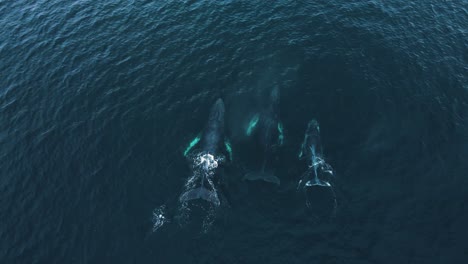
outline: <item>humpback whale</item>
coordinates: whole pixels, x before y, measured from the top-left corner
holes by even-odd
[[[219,181],[218,167],[225,159],[222,153],[225,149],[230,157],[232,157],[232,150],[229,142],[224,139],[224,120],[225,108],[222,99],[218,99],[211,108],[206,126],[202,133],[193,139],[185,150],[184,155],[189,159],[192,172],[192,176],[188,178],[183,192],[179,199],[182,204],[191,200],[201,199],[207,201],[215,206],[219,206],[221,202],[218,194],[217,185]],[[195,150],[195,147],[200,144],[200,148]]]
[[[308,187],[322,187],[329,188],[333,196],[334,204],[334,208],[336,208],[336,196],[331,183],[331,180],[334,174],[331,166],[325,162],[323,155],[323,151],[320,138],[320,130],[319,123],[313,118],[308,124],[301,147],[299,155],[299,159],[305,159],[307,162],[308,168],[299,181],[298,185],[298,189],[311,189]],[[310,203],[307,199],[306,203],[308,207]]]
[[[252,116],[244,133],[248,136],[255,135],[263,149],[264,153],[264,157],[260,171],[247,173],[243,178],[247,180],[261,180],[280,185],[280,179],[271,173],[266,171],[267,163],[271,155],[271,153],[274,148],[283,144],[284,137],[283,132],[283,126],[278,116],[279,104],[279,89],[276,85],[271,91],[260,111]]]

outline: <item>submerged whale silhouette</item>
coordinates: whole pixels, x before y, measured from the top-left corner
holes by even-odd
[[[279,109],[279,89],[276,85],[271,91],[267,101],[259,112],[253,115],[250,120],[245,131],[247,136],[251,136],[255,134],[264,150],[264,156],[262,166],[260,171],[252,172],[247,173],[244,177],[244,179],[253,181],[260,180],[280,185],[280,179],[270,172],[266,172],[267,168],[268,157],[273,148],[283,144],[284,137],[283,132],[283,126],[278,115]]]

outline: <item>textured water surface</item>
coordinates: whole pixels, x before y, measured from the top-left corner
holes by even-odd
[[[92,1],[30,1],[0,1],[0,263],[457,263],[466,262],[467,213],[468,99],[468,5],[466,1],[321,1]],[[172,220],[153,233],[154,210],[166,206],[171,211],[190,171],[183,153],[186,146],[204,127],[210,107],[219,96],[225,100],[227,130],[232,140],[234,162],[224,173],[231,183],[232,205],[221,212],[209,232],[179,227]],[[252,112],[257,92],[277,86],[281,90],[280,115],[284,128],[284,143],[273,166],[282,183],[282,188],[240,181],[247,169],[255,167],[259,157],[248,148],[256,143],[242,136],[244,117]],[[317,219],[304,205],[304,199],[293,190],[303,171],[297,156],[307,123],[312,117],[320,121],[323,146],[327,161],[335,170],[338,205],[336,215],[330,219]]]

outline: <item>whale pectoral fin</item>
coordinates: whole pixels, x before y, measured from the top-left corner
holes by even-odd
[[[232,161],[233,159],[232,149],[230,141],[227,139],[226,138],[224,142],[227,153],[228,151],[229,160]]]
[[[248,124],[246,131],[246,135],[249,136],[252,134],[256,127],[258,123],[259,119],[259,114],[255,114],[251,119],[249,123]]]
[[[307,155],[307,151],[306,146],[308,138],[308,135],[306,134],[302,143],[300,149],[298,156],[298,157],[300,160],[304,159]]]
[[[183,155],[186,157],[190,151],[190,150],[194,148],[193,147],[197,145],[197,142],[198,144],[201,138],[201,134],[198,134],[195,138],[191,140],[191,141],[188,145],[184,151]]]
[[[302,143],[300,148],[300,152],[299,150],[298,156],[299,160],[305,159],[304,158],[306,154],[304,150],[305,143]]]
[[[278,133],[278,143],[281,147],[283,145],[284,141],[284,133],[283,124],[280,122],[279,121],[277,125]]]

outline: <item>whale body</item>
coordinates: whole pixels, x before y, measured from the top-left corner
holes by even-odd
[[[203,151],[214,154],[218,152],[219,148],[220,142],[224,140],[224,121],[225,107],[222,99],[219,98],[212,107],[209,115],[207,124],[203,134],[202,141],[202,147]]]
[[[305,159],[308,165],[307,169],[303,174],[298,184],[298,189],[305,190],[309,190],[315,193],[319,190],[325,191],[326,190],[330,192],[333,203],[333,212],[335,212],[337,207],[336,195],[331,181],[333,176],[333,168],[327,163],[326,163],[323,155],[323,151],[320,138],[320,130],[319,123],[314,119],[309,122],[305,133],[303,142],[300,149],[299,156],[300,159]],[[306,206],[311,207],[311,201],[307,195]]]
[[[201,199],[209,202],[216,206],[220,206],[220,201],[216,185],[218,178],[217,169],[220,163],[224,161],[224,157],[220,154],[221,148],[226,148],[229,154],[231,154],[231,149],[229,143],[222,144],[224,141],[224,121],[225,107],[222,99],[218,99],[211,108],[205,128],[201,134],[191,141],[184,153],[190,159],[193,175],[186,181],[185,190],[179,199],[183,203],[187,202],[191,200]],[[196,151],[192,150],[200,142],[201,148]],[[196,153],[188,155],[192,152]]]
[[[333,175],[333,171],[330,165],[326,163],[323,157],[323,151],[320,139],[320,128],[318,122],[314,119],[309,122],[305,133],[304,138],[299,155],[299,159],[306,159],[308,163],[308,170],[303,174],[302,178],[299,182],[299,187],[322,186],[330,187],[329,177]]]
[[[279,118],[279,88],[275,86],[261,106],[261,110],[253,115],[250,120],[245,131],[247,136],[251,136],[255,135],[264,151],[264,156],[262,166],[260,171],[246,173],[243,179],[252,181],[261,180],[279,185],[281,180],[270,172],[266,172],[268,159],[275,147],[283,144],[283,126]]]

